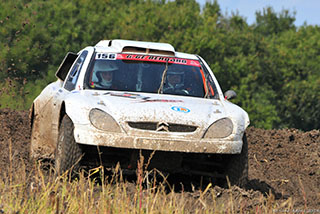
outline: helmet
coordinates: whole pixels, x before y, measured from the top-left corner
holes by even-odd
[[[94,67],[94,72],[98,72],[111,71],[118,70],[118,69],[117,65],[113,62],[105,60],[98,60],[100,61],[96,61]]]
[[[92,81],[94,82],[98,82],[102,81],[102,73],[107,72],[112,72],[116,70],[118,70],[118,66],[113,62],[109,60],[97,60],[94,65],[93,72]]]
[[[177,84],[182,84],[184,81],[184,72],[182,71],[172,70],[168,70],[167,73],[167,78],[168,82],[170,78],[172,76],[177,76],[181,77],[177,79],[176,77],[174,83]]]

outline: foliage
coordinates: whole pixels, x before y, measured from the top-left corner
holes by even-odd
[[[256,23],[255,30],[264,35],[277,34],[293,29],[294,30],[295,28],[294,23],[295,19],[294,15],[296,14],[291,15],[288,10],[284,10],[279,14],[275,13],[273,9],[270,7],[266,7],[268,8],[264,8],[262,13],[259,11],[256,12]]]
[[[247,110],[250,116],[252,125],[263,128],[272,128],[293,127],[307,130],[320,128],[319,118],[320,78],[320,30],[318,26],[303,26],[298,28],[294,24],[296,14],[286,10],[276,13],[272,8],[268,7],[256,12],[256,23],[248,25],[245,19],[238,14],[223,15],[217,1],[207,2],[202,9],[195,0],[180,1],[152,0],[99,0],[93,1],[83,0],[77,1],[55,0],[50,1],[38,0],[0,1],[0,62],[0,108],[28,109],[33,100],[48,83],[55,80],[55,72],[67,51],[76,52],[86,46],[95,44],[100,40],[117,38],[171,43],[178,51],[198,54],[206,60],[217,77],[223,90],[233,89],[237,91],[238,96],[235,102]]]

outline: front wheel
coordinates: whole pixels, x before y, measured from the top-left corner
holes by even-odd
[[[71,170],[73,174],[75,172],[79,170],[81,157],[82,157],[82,153],[81,149],[77,143],[75,142],[74,135],[73,130],[74,132],[74,127],[73,123],[70,118],[66,115],[65,114],[60,125],[59,130],[58,141],[55,154],[55,169],[57,174],[60,175],[64,173],[65,171],[70,170]]]
[[[244,132],[243,139],[243,143],[242,150],[240,154],[232,155],[228,165],[227,168],[227,175],[229,179],[231,185],[237,185],[241,187],[245,186],[248,180],[248,144],[246,136]]]

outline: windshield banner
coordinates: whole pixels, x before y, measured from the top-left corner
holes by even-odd
[[[117,54],[117,56],[116,58],[120,60],[135,60],[142,61],[157,62],[161,62],[165,63],[167,61],[169,62],[167,63],[180,64],[193,66],[200,67],[200,63],[196,60],[185,59],[181,58],[170,57],[158,56],[143,55],[131,54]]]
[[[99,53],[96,55],[96,59],[116,60],[133,60],[140,61],[155,62],[159,62],[166,63],[164,62],[168,61],[168,63],[186,65],[200,67],[201,67],[199,61],[195,60],[179,58],[174,57],[156,56],[145,55],[133,54],[119,54],[103,53]]]

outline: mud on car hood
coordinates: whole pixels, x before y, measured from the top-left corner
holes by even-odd
[[[223,117],[227,117],[225,109],[220,100],[214,100],[181,96],[169,95],[163,95],[143,93],[109,92],[103,92],[98,91],[94,92],[85,92],[83,95],[90,99],[92,104],[92,108],[98,108],[110,114],[114,119],[120,123],[126,122],[126,123],[130,122],[133,124],[139,122],[148,122],[178,124],[182,124],[199,127],[208,127],[213,122]]]

